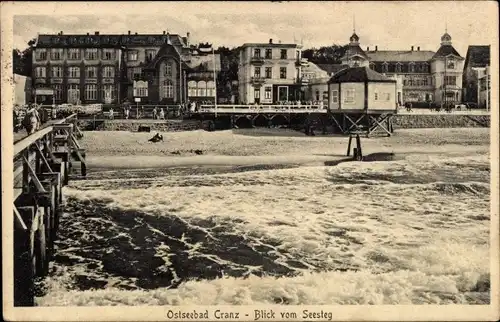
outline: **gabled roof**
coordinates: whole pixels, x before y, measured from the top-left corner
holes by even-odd
[[[418,50],[414,51],[402,51],[392,50],[382,51],[376,50],[378,51],[368,51],[367,54],[370,58],[370,61],[377,62],[426,62],[432,59],[435,53],[436,52],[430,51],[422,51]]]
[[[43,34],[38,36],[37,40],[36,47],[41,48],[81,47],[99,47],[108,48],[124,46],[160,46],[169,39],[172,45],[181,47],[186,45],[185,38],[175,34],[129,34],[124,35],[112,34],[93,34],[85,35],[79,34],[67,35],[65,34],[61,35],[57,34],[55,35]]]
[[[155,69],[157,64],[164,56],[171,55],[175,56],[175,57],[181,61],[182,61],[182,58],[179,52],[176,47],[170,44],[166,43],[158,50],[158,51],[156,55],[150,62],[145,65],[144,69]]]
[[[434,55],[432,58],[446,57],[450,55],[453,55],[462,58],[452,45],[442,45]]]
[[[465,63],[465,67],[485,67],[486,65],[490,65],[490,46],[480,45],[470,45],[467,51]]]
[[[336,75],[332,76],[328,83],[332,83],[361,82],[373,82],[396,83],[396,80],[387,77],[381,74],[374,71],[367,67],[355,67],[353,68],[349,68],[339,71]]]
[[[341,70],[349,67],[348,65],[344,64],[317,64],[317,66],[328,73],[329,75],[333,75]]]

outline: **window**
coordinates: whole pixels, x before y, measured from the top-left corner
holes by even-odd
[[[54,85],[54,96],[55,100],[61,100],[62,98],[62,85],[56,84],[58,85]]]
[[[385,93],[385,97],[386,101],[389,101],[390,99],[390,95],[392,94],[388,93]]]
[[[138,59],[138,55],[137,51],[132,51],[128,53],[128,61],[136,61]]]
[[[407,81],[405,78],[403,81],[403,86],[407,86]]]
[[[67,95],[67,99],[68,103],[76,103],[80,98],[80,92],[79,85],[77,84],[69,84],[68,87]]]
[[[456,85],[456,76],[445,76],[444,81],[445,81],[445,85],[452,85],[452,86]]]
[[[97,67],[91,66],[87,67],[86,68],[86,78],[97,78]]]
[[[261,57],[261,50],[257,48],[255,49],[254,50],[254,57],[259,58]]]
[[[51,52],[51,60],[62,60],[63,53],[63,49],[62,49],[56,48],[58,49],[52,49]]]
[[[280,52],[280,58],[283,59],[287,59],[287,51],[286,49],[282,49]]]
[[[280,79],[286,79],[287,77],[286,67],[280,67]]]
[[[115,70],[113,66],[105,66],[103,69],[103,77],[108,78],[112,78],[116,75],[114,75]]]
[[[332,90],[332,103],[338,103],[338,90]]]
[[[376,102],[379,98],[378,92],[376,90],[374,93],[374,99]]]
[[[191,97],[197,96],[197,83],[194,81],[189,81],[188,84],[188,96]]]
[[[146,50],[146,59],[150,61],[152,61],[156,55],[156,50]]]
[[[116,94],[116,89],[115,85],[106,84],[108,85],[103,85],[101,90],[102,92],[101,96],[104,101],[111,100],[112,102],[115,98]]]
[[[396,64],[396,72],[400,73],[401,71],[401,64],[397,63],[399,64]]]
[[[320,99],[320,92],[317,90],[316,89],[315,95],[316,101],[319,101]]]
[[[199,81],[198,84],[198,96],[206,96],[206,82],[204,81]]]
[[[415,67],[414,63],[410,63],[409,66],[409,71],[410,73],[414,73],[415,71]]]
[[[114,50],[112,49],[103,49],[102,52],[102,59],[105,60],[110,60],[114,59]]]
[[[97,48],[90,48],[85,50],[85,59],[90,60],[97,60]]]
[[[259,67],[254,67],[254,77],[260,78],[261,76],[261,68]]]
[[[138,82],[134,82],[133,95],[135,97],[147,97],[148,95],[148,82],[144,81],[136,81]],[[164,97],[164,88],[163,84],[159,87],[160,91],[160,96],[163,97]]]
[[[448,59],[446,64],[446,68],[449,69],[455,69],[455,63],[453,59]]]
[[[344,103],[354,103],[355,94],[355,90],[353,89],[348,89],[347,91],[346,89],[346,94],[344,99]]]
[[[328,93],[327,91],[323,91],[323,97],[322,97],[324,102],[327,102],[328,100]]]
[[[166,76],[172,76],[172,63],[170,62],[169,61],[166,65]]]
[[[54,77],[58,78],[63,77],[63,72],[62,67],[52,67],[52,77]]]
[[[37,78],[45,78],[46,76],[46,68],[44,67],[36,67],[35,70],[35,74]]]
[[[97,100],[97,85],[93,84],[88,84],[86,85],[85,86],[85,99],[88,100]]]
[[[272,87],[265,87],[265,99],[272,99]]]
[[[207,84],[207,96],[210,97],[215,97],[215,83],[212,81],[208,81]]]
[[[135,67],[133,68],[129,68],[128,71],[128,78],[131,80],[133,80],[141,77],[142,73],[142,69],[139,67]]]
[[[272,49],[266,49],[265,54],[265,58],[267,59],[271,59],[272,57]]]
[[[68,50],[68,59],[71,60],[80,60],[80,51],[81,50],[72,48]]]
[[[45,49],[36,49],[35,56],[36,54],[36,60],[41,61],[46,60],[47,58],[47,54]]]
[[[375,70],[375,64],[374,63],[370,63],[369,66],[370,69]]]
[[[68,67],[68,76],[71,78],[79,78],[80,76],[80,67],[70,66],[72,67]]]
[[[272,78],[272,67],[265,67],[265,77],[268,78]]]
[[[388,71],[388,65],[387,63],[383,63],[382,67],[382,71],[383,73],[387,73]]]
[[[254,98],[259,99],[260,97],[260,88],[254,88]]]

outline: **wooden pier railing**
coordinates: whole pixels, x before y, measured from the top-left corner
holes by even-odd
[[[69,181],[75,163],[80,163],[80,176],[86,176],[85,150],[80,148],[77,140],[83,136],[76,123],[76,113],[64,119],[56,121],[48,126],[16,142],[14,146],[14,291],[14,306],[34,306],[34,281],[36,277],[42,277],[47,275],[59,224],[59,220],[63,204],[63,196],[62,189]]]

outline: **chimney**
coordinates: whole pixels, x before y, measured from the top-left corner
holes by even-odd
[[[135,36],[136,35],[139,33],[135,32]]]
[[[165,33],[167,32],[163,31],[163,35],[167,34]]]
[[[420,51],[420,46],[418,46],[417,49],[417,51]]]
[[[63,31],[60,31],[60,35],[63,35]]]
[[[131,33],[130,29],[128,32],[128,35],[132,34]]]
[[[273,44],[273,40],[271,37],[269,40],[269,44]]]
[[[368,52],[370,50],[368,46],[367,49]]]
[[[411,46],[411,51],[414,51],[414,46]]]
[[[375,51],[378,51],[378,46],[375,46]]]
[[[95,35],[99,36],[97,35],[99,35],[99,31],[95,31]]]
[[[186,37],[187,42],[186,44],[189,48],[190,44],[190,32],[187,32]]]

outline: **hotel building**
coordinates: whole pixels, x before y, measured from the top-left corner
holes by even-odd
[[[241,104],[270,104],[280,102],[297,100],[301,98],[301,50],[302,46],[297,44],[290,44],[274,43],[271,38],[268,43],[246,43],[241,46],[239,54],[238,81],[239,91],[239,99]]]
[[[163,32],[163,34],[133,34],[129,31],[127,35],[102,35],[98,33],[82,35],[66,35],[61,32],[56,35],[39,35],[34,48],[32,76],[34,87],[45,92],[53,90],[55,103],[119,103],[126,100],[133,102],[137,99],[142,103],[159,104],[177,104],[189,101],[213,101],[215,97],[214,73],[220,72],[220,55],[212,55],[211,44],[191,46],[189,33],[184,37]],[[52,97],[41,97],[41,102],[52,103]]]
[[[464,102],[470,102],[478,104],[481,107],[485,107],[489,101],[489,82],[486,84],[490,76],[489,74],[490,58],[490,46],[480,46],[474,45],[468,47],[464,66],[463,77],[463,90]]]

